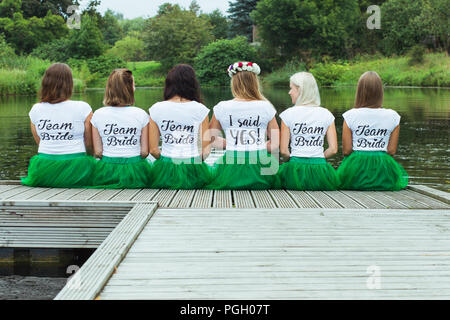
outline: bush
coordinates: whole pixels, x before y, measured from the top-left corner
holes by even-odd
[[[230,81],[227,71],[227,67],[233,63],[239,61],[254,61],[257,55],[256,49],[250,45],[245,37],[241,36],[230,40],[217,40],[202,48],[202,49],[196,58],[194,64],[198,78],[202,84],[210,86],[222,86],[229,85]]]
[[[0,34],[0,59],[15,56],[15,53],[13,48],[7,43],[3,34]]]
[[[298,72],[306,71],[306,65],[304,62],[292,60],[286,63],[283,67],[268,75],[263,78],[263,83],[274,86],[289,86],[289,80],[292,75]]]
[[[144,42],[136,37],[128,36],[123,39],[116,42],[113,48],[108,51],[109,54],[119,57],[126,61],[142,61],[144,58]]]
[[[109,76],[111,72],[115,69],[120,68],[126,68],[126,62],[120,58],[109,54],[85,60],[75,59],[69,59],[68,63],[72,69],[77,69],[81,70],[85,64],[86,65],[93,80],[96,78],[100,78]]]
[[[409,54],[410,58],[409,63],[409,65],[415,65],[420,64],[424,62],[425,54],[425,48],[421,45],[416,45],[410,50]]]
[[[312,68],[308,71],[313,74],[317,81],[319,86],[329,86],[334,85],[337,80],[339,80],[343,73],[350,69],[349,65],[345,63],[318,63]]]
[[[65,38],[54,40],[48,43],[43,44],[36,48],[32,51],[31,55],[37,57],[41,59],[48,60],[55,62],[67,62],[70,58],[70,53],[68,48],[69,46],[69,40]]]

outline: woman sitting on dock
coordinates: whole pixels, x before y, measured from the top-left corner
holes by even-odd
[[[281,121],[281,134],[280,151],[282,156],[291,159],[281,166],[279,173],[283,188],[294,190],[337,190],[340,184],[335,170],[325,159],[333,156],[337,153],[338,147],[334,117],[331,112],[320,106],[321,101],[318,87],[315,79],[311,73],[301,72],[293,75],[290,79],[290,94],[292,101],[295,105],[280,114]],[[324,153],[324,139],[326,135],[328,146]],[[289,141],[291,150],[289,152]]]
[[[345,157],[338,170],[338,174],[341,180],[341,189],[358,190],[386,190],[391,191],[404,189],[408,184],[408,176],[404,168],[393,159],[397,149],[400,126],[400,116],[396,111],[382,108],[383,100],[383,87],[382,80],[376,72],[370,71],[363,74],[359,80],[354,108],[344,113],[343,134],[343,152]]]
[[[200,87],[195,75],[194,69],[188,65],[182,64],[174,67],[168,74],[165,82],[164,95],[164,101],[156,103],[149,109],[150,117],[150,152],[157,160],[153,163],[151,188],[176,189],[201,189],[211,180],[210,168],[202,161],[208,157],[210,151],[209,120],[209,109],[203,105],[200,95]],[[162,136],[162,149],[160,152],[159,143]]]
[[[275,118],[276,111],[272,104],[264,98],[260,91],[258,76],[260,72],[260,68],[257,64],[249,62],[237,62],[229,67],[228,73],[231,78],[231,88],[234,99],[220,102],[214,107],[214,114],[211,121],[210,129],[213,143],[226,147],[226,154],[217,160],[214,166],[214,178],[208,188],[213,189],[274,189],[281,188],[277,174],[279,166],[278,158],[271,155],[271,151],[278,151],[279,143],[279,128]],[[221,129],[225,132],[226,137],[225,141],[221,136]]]
[[[39,146],[38,155],[31,158],[28,170],[28,177],[20,179],[24,185],[36,187],[49,187],[70,188],[83,187],[90,184],[95,161],[91,156],[87,155],[86,151],[91,152],[92,144],[90,120],[92,116],[92,109],[86,102],[70,100],[73,89],[73,79],[70,67],[65,64],[53,64],[46,71],[42,81],[40,92],[40,102],[34,105],[29,114],[31,121],[31,131],[36,142]]]
[[[148,125],[149,121],[148,114],[142,109],[132,106],[135,102],[134,94],[135,90],[134,80],[131,71],[126,69],[115,69],[108,78],[103,102],[105,106],[97,110],[92,117],[94,150],[95,156],[101,159],[96,166],[92,187],[113,189],[120,188],[144,188],[150,184],[150,165],[146,159],[148,155]]]

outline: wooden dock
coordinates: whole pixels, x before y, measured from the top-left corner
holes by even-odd
[[[126,190],[27,188],[14,182],[0,182],[0,247],[98,248],[55,299],[361,299],[450,299],[450,197],[448,193],[423,186],[411,186],[401,192],[356,192],[352,191],[308,192],[279,190],[253,191],[159,190]]]

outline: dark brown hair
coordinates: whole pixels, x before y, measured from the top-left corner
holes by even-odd
[[[383,103],[384,92],[383,87],[382,80],[376,72],[372,71],[368,71],[361,76],[358,82],[354,108],[381,108]]]
[[[121,106],[134,105],[135,101],[134,92],[134,81],[133,76],[131,71],[127,69],[115,69],[110,75],[107,81],[107,83],[103,103],[106,106]]]
[[[73,90],[73,83],[72,72],[70,68],[67,64],[56,63],[51,65],[46,71],[42,80],[41,87],[39,91],[40,101],[49,103],[54,104],[62,102],[67,100],[71,98]]]
[[[164,96],[164,100],[168,100],[178,95],[182,98],[193,101],[202,102],[200,91],[200,86],[198,81],[196,77],[194,69],[190,65],[184,64],[179,64],[171,69],[168,74],[165,81]]]

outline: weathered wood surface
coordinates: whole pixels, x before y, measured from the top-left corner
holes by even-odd
[[[301,210],[282,209],[159,209],[145,227],[114,274],[109,280],[100,295],[100,299],[444,299],[450,299],[450,236],[450,210],[368,210],[364,209],[305,209]]]
[[[90,300],[95,299],[109,278],[121,261],[125,256],[137,237],[150,219],[157,208],[157,203],[137,203],[120,223],[111,233],[77,273],[71,278],[63,289],[54,300]]]
[[[450,209],[450,197],[448,193],[423,186],[409,186],[406,190],[395,192],[343,191],[307,191],[275,190],[252,191],[242,190],[233,191],[227,190],[214,191],[210,190],[166,190],[146,189],[124,190],[80,189],[32,188],[12,184],[6,185],[2,184],[0,188],[0,200],[6,201],[11,200],[17,201],[22,200],[47,200],[51,201],[59,200],[94,201],[156,201],[162,208],[295,208],[374,209]]]

